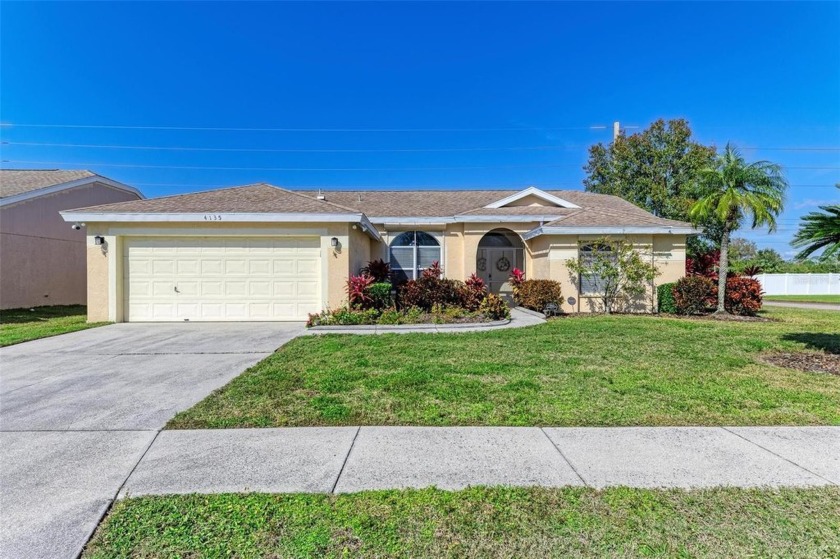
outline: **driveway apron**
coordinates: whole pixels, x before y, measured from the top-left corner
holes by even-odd
[[[177,412],[188,408],[305,330],[300,323],[181,323],[175,324],[117,324],[20,344],[0,349],[0,508],[4,519],[0,526],[0,558],[75,558],[125,481],[166,422]]]

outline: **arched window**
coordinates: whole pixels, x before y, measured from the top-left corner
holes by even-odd
[[[400,234],[392,241],[390,248],[390,263],[392,272],[396,281],[402,281],[418,278],[422,271],[436,261],[440,262],[441,252],[439,243],[431,234],[421,231],[408,231]]]

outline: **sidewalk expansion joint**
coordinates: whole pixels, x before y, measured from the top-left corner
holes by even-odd
[[[589,487],[590,486],[579,472],[568,458],[564,454],[559,447],[550,437],[545,431],[543,427],[538,427],[538,428],[548,440],[558,453],[569,466],[580,480],[584,486]]]
[[[339,472],[334,482],[330,491],[331,494],[334,494],[337,486],[346,466],[355,444],[357,438],[361,430],[361,426],[358,426],[355,433],[350,446],[341,467]]]

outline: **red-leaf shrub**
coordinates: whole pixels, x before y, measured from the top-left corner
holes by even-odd
[[[484,281],[475,274],[472,274],[465,283],[462,292],[461,306],[471,312],[477,311],[482,302],[485,298],[487,294],[487,290]]]
[[[388,263],[381,259],[369,261],[366,266],[361,269],[360,273],[364,275],[368,275],[372,277],[376,283],[389,282],[391,271],[389,263]]]
[[[738,315],[753,316],[761,309],[762,303],[762,295],[761,284],[755,279],[744,277],[729,277],[726,282],[725,307],[728,312]]]
[[[523,271],[517,268],[513,268],[509,277],[509,281],[514,291],[525,281],[525,275]]]
[[[682,314],[691,315],[706,312],[714,306],[716,297],[716,290],[714,281],[707,277],[701,276],[686,276],[678,280],[674,286],[673,293],[675,306],[677,313]]]
[[[742,275],[751,278],[762,273],[762,269],[758,266],[754,265],[748,265],[742,270]]]
[[[720,254],[719,250],[712,250],[705,253],[698,255],[694,258],[686,258],[686,274],[689,276],[701,276],[716,280],[718,276],[718,266],[720,258]]]
[[[347,281],[346,290],[348,297],[349,306],[352,308],[365,308],[373,302],[366,290],[374,283],[374,279],[370,275],[363,274],[356,276],[350,276]]]
[[[464,283],[456,280],[442,278],[434,275],[434,271],[427,273],[432,268],[428,268],[417,280],[411,280],[401,285],[398,291],[398,301],[401,308],[406,308],[416,307],[428,312],[436,305],[447,307],[451,306],[462,307],[463,297],[466,288]]]
[[[519,305],[535,311],[542,312],[548,304],[553,304],[557,305],[558,311],[563,301],[561,286],[558,281],[543,279],[522,280],[514,292],[514,300]]]
[[[423,270],[421,274],[421,278],[434,279],[440,279],[442,276],[442,270],[438,261],[434,261],[430,266]]]

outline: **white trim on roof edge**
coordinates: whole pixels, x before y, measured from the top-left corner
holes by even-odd
[[[29,191],[0,199],[0,207],[28,200],[82,186],[94,183],[100,183],[115,189],[135,194],[142,200],[146,197],[137,189],[128,185],[97,175],[83,178]]]
[[[253,223],[296,222],[300,223],[323,222],[342,222],[357,223],[361,225],[363,231],[378,241],[382,240],[377,230],[363,213],[348,213],[344,214],[330,213],[241,213],[219,212],[189,213],[150,213],[120,212],[104,213],[68,210],[59,212],[65,222],[95,223],[100,222],[157,222],[214,223],[226,222],[231,223]]]
[[[501,223],[510,222],[547,222],[556,220],[561,216],[555,215],[463,215],[430,217],[424,216],[376,216],[369,218],[372,223],[387,225],[400,224],[442,224],[468,222]]]
[[[528,187],[528,188],[502,199],[485,206],[485,208],[496,209],[503,207],[510,203],[532,195],[557,205],[561,207],[573,209],[578,209],[581,207],[577,205],[555,196],[535,187]]]
[[[659,226],[597,227],[551,227],[544,226],[533,229],[522,236],[526,240],[543,235],[610,235],[615,234],[619,235],[628,234],[668,234],[691,235],[702,234],[702,230],[691,227]]]

